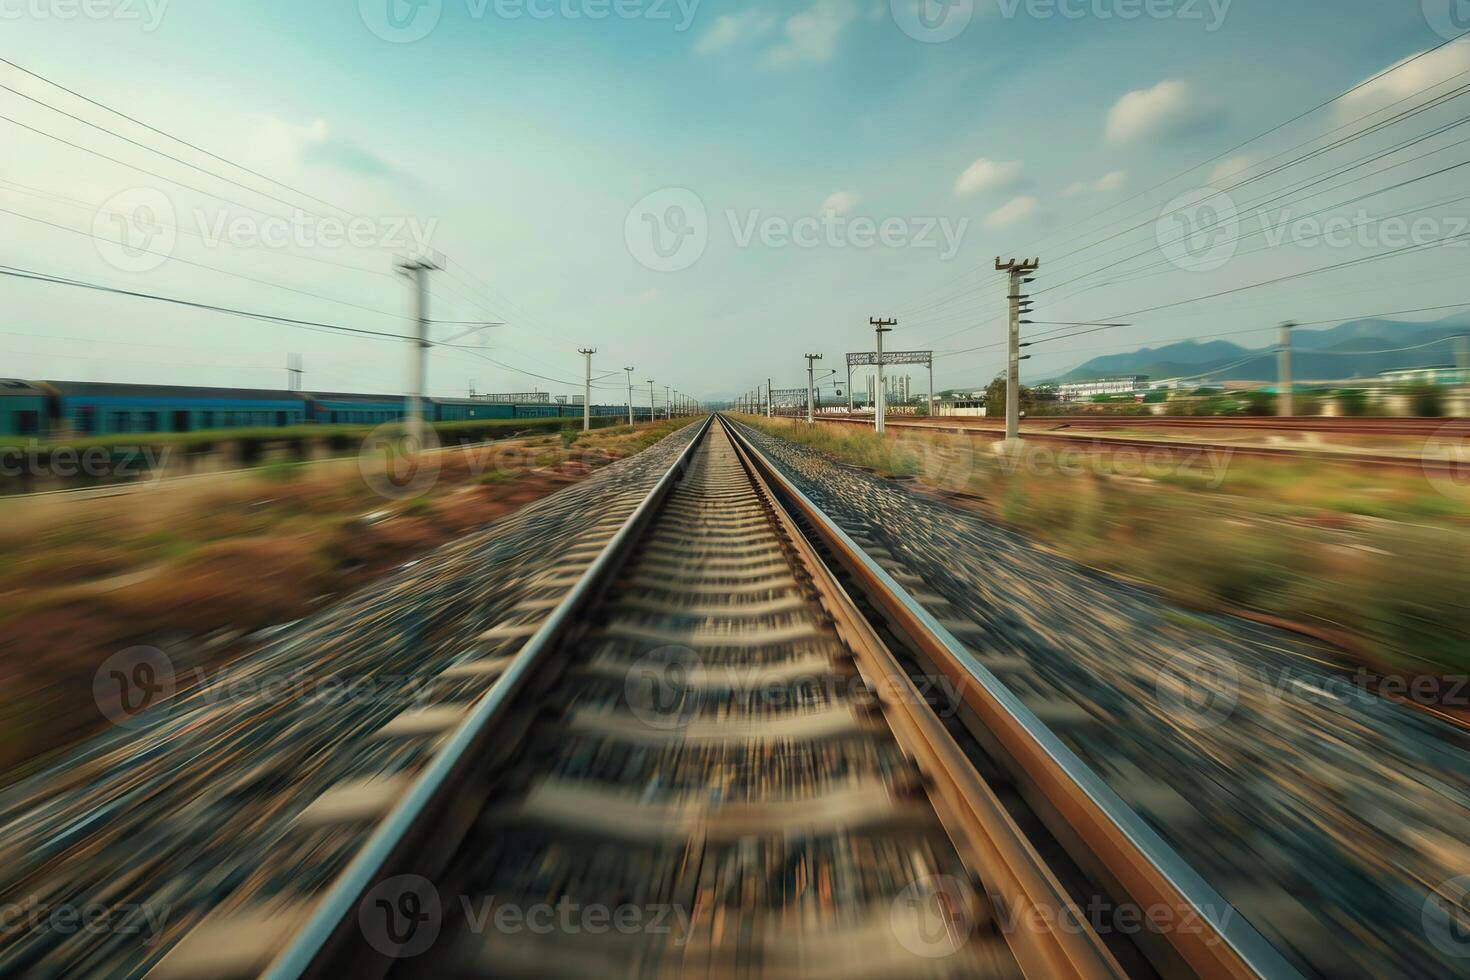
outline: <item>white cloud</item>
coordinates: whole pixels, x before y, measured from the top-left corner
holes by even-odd
[[[1013,199],[991,213],[985,220],[986,227],[993,228],[1001,228],[1009,226],[1023,220],[1033,214],[1037,207],[1037,200],[1030,196],[1021,196]]]
[[[733,15],[723,15],[717,18],[711,27],[696,42],[694,50],[700,54],[706,54],[726,48],[752,37],[763,35],[771,30],[776,20],[775,16],[757,9],[749,9]]]
[[[829,213],[840,215],[849,212],[858,203],[859,199],[855,193],[847,191],[837,191],[828,197],[820,207],[819,212],[824,214]]]
[[[1064,197],[1073,197],[1088,193],[1106,193],[1120,190],[1126,183],[1127,175],[1125,171],[1117,170],[1108,173],[1094,181],[1077,181],[1069,185],[1063,192]]]
[[[1365,108],[1381,108],[1391,102],[1413,95],[1430,86],[1447,80],[1470,68],[1470,43],[1450,43],[1421,56],[1411,56],[1396,64],[1371,81],[1342,98],[1339,103],[1341,115],[1359,116]]]
[[[1107,173],[1095,181],[1077,181],[1068,186],[1063,192],[1063,196],[1072,197],[1090,192],[1103,193],[1117,191],[1125,185],[1127,176],[1125,171],[1118,170]]]
[[[1212,171],[1208,183],[1217,186],[1225,183],[1238,174],[1249,168],[1253,164],[1248,156],[1236,156],[1227,159],[1218,164]]]
[[[982,191],[1011,184],[1019,177],[1022,169],[1022,161],[1010,161],[1006,162],[994,161],[982,157],[974,161],[955,181],[954,192],[957,196],[965,197],[972,196]]]
[[[1129,92],[1120,98],[1109,110],[1106,121],[1106,137],[1109,142],[1122,143],[1152,133],[1187,120],[1191,113],[1188,84],[1178,80],[1164,80],[1152,88]]]
[[[786,40],[770,49],[767,56],[772,64],[780,65],[803,61],[826,61],[831,59],[835,51],[837,37],[857,15],[856,0],[815,0],[810,7],[786,20],[784,26]]]

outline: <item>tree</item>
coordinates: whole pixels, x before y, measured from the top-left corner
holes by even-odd
[[[1443,396],[1439,388],[1433,384],[1422,384],[1411,388],[1410,397],[1413,415],[1420,417],[1438,417],[1444,414]]]
[[[985,405],[987,412],[987,416],[1004,418],[1006,414],[1006,381],[1004,377],[998,377],[990,383],[985,392]],[[1030,388],[1021,385],[1019,390],[1020,410],[1022,414],[1027,414],[1032,410],[1035,401],[1034,394]]]

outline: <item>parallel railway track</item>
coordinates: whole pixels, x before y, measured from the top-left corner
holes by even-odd
[[[389,741],[432,759],[330,884],[284,891],[270,907],[236,907],[198,926],[155,970],[160,977],[253,975],[270,948],[269,977],[497,975],[552,976],[1295,976],[1290,967],[1008,691],[721,419],[713,419],[546,617],[533,628],[489,632],[454,670],[501,675],[488,693],[388,722]],[[1170,909],[1189,920],[1143,937],[1101,936],[1080,908],[1095,901]],[[334,846],[330,813],[299,832],[302,854]],[[949,701],[919,693],[924,675],[948,678]]]
[[[1062,427],[1074,429],[1134,429],[1167,428],[1210,430],[1247,430],[1310,433],[1425,437],[1439,433],[1458,421],[1463,429],[1470,430],[1470,421],[1449,418],[1404,417],[1254,416],[1131,416],[1092,414],[1063,416],[1038,416],[1022,420],[1023,431],[1042,431]],[[996,428],[996,420],[981,417],[949,416],[938,419],[907,418],[899,417],[889,421],[935,424],[982,429]],[[871,422],[871,416],[837,416]]]
[[[1403,420],[1407,422],[1439,421],[1439,425],[1427,434],[1410,425],[1400,430],[1371,430],[1378,435],[1436,436],[1445,445],[1439,454],[1422,455],[1414,452],[1394,453],[1371,450],[1357,450],[1321,445],[1267,445],[1210,440],[1204,432],[1234,430],[1234,426],[1199,426],[1200,439],[1088,433],[1092,425],[1069,425],[1067,421],[1047,419],[1054,426],[1025,425],[1020,433],[1025,440],[1070,448],[1085,453],[1107,453],[1125,449],[1134,452],[1156,452],[1171,455],[1217,450],[1236,456],[1291,461],[1316,461],[1417,472],[1462,479],[1470,463],[1463,455],[1463,448],[1470,436],[1470,420]],[[991,421],[977,424],[974,419],[952,418],[920,419],[899,417],[886,420],[886,427],[893,430],[942,433],[989,440],[1004,438],[1004,428]],[[821,416],[823,422],[872,428],[872,417],[840,416]],[[1359,430],[1348,428],[1313,429],[1282,427],[1284,431],[1326,433],[1359,434]],[[1248,430],[1276,428],[1265,424],[1244,426]],[[1113,427],[1130,426],[1133,420],[1123,419]]]

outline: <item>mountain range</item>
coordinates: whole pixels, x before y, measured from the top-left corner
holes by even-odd
[[[1470,314],[1458,314],[1431,323],[1411,323],[1375,318],[1353,320],[1331,328],[1316,330],[1297,328],[1292,333],[1292,373],[1296,380],[1341,380],[1373,377],[1384,371],[1456,363],[1456,337],[1470,337]],[[1112,376],[1145,375],[1154,381],[1196,375],[1203,381],[1276,380],[1276,345],[1252,349],[1222,340],[1205,341],[1189,341],[1097,357],[1049,380],[1059,382],[1087,380]]]

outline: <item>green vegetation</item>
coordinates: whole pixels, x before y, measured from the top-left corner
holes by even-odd
[[[36,447],[41,450],[67,448],[81,451],[92,447],[111,448],[145,445],[181,448],[187,451],[206,451],[222,443],[269,443],[298,444],[313,441],[332,441],[355,452],[362,439],[378,427],[359,425],[318,425],[252,427],[229,429],[212,429],[182,433],[123,433],[42,441],[28,440],[12,435],[0,436],[0,447]],[[471,420],[432,424],[432,428],[444,444],[542,433],[555,433],[568,425],[566,417]],[[591,420],[594,429],[617,427],[618,416],[602,416]]]
[[[1006,380],[1002,377],[997,377],[986,387],[984,399],[988,417],[1005,419],[1006,415]],[[1024,414],[1030,414],[1035,406],[1035,397],[1032,389],[1021,384],[1018,391],[1020,410]]]
[[[870,430],[848,425],[814,425],[783,419],[770,419],[754,415],[741,417],[742,421],[762,430],[823,451],[851,464],[871,470],[884,477],[914,477],[921,472],[920,460],[915,454],[891,440],[886,440]]]
[[[1410,401],[1413,415],[1421,417],[1439,417],[1445,414],[1443,393],[1438,386],[1432,384],[1416,385],[1410,390]]]

